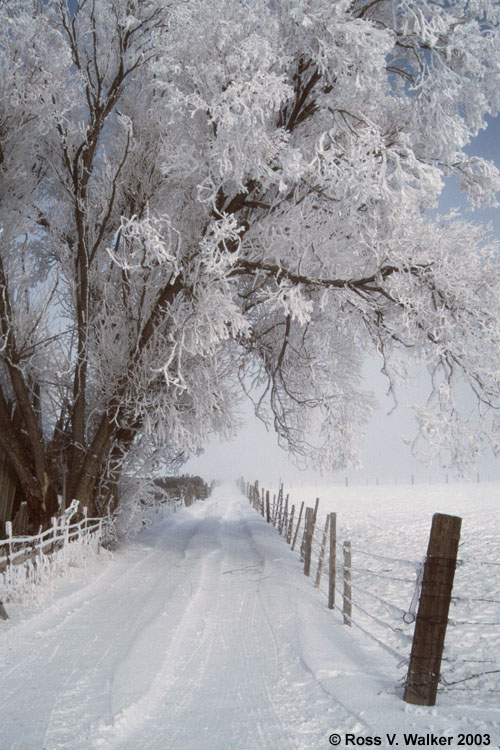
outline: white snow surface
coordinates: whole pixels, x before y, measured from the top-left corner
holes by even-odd
[[[379,738],[378,747],[392,747],[388,736],[395,734],[399,747],[411,746],[403,735],[413,733],[425,739],[417,746],[434,747],[430,734],[445,739],[447,747],[459,748],[460,735],[490,736],[490,746],[500,747],[500,708],[468,691],[444,693],[432,709],[404,704],[397,660],[359,629],[344,627],[340,613],[327,610],[324,595],[303,575],[298,557],[233,486],[222,486],[208,499],[172,515],[128,541],[111,556],[101,555],[85,568],[74,568],[42,592],[36,601],[9,604],[10,621],[0,623],[0,750],[261,750],[329,748],[329,735],[339,734],[339,747],[370,745],[369,738]],[[393,505],[380,493],[376,511],[358,513],[359,534],[372,531],[375,547],[385,535],[385,550],[408,529],[416,509],[410,502]],[[487,503],[468,504],[471,518],[498,526],[498,486],[486,493]],[[352,531],[356,530],[355,498],[367,498],[366,490],[349,490],[343,501]]]

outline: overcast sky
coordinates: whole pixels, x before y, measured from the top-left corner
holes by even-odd
[[[232,442],[222,442],[218,439],[208,446],[201,456],[190,460],[183,468],[183,472],[200,474],[208,479],[230,480],[242,475],[249,480],[257,479],[268,485],[277,484],[279,478],[298,484],[350,483],[393,483],[416,482],[445,481],[447,473],[451,482],[457,476],[437,466],[427,467],[413,458],[410,449],[403,441],[403,436],[412,437],[416,431],[411,420],[411,412],[403,405],[415,398],[415,394],[401,394],[400,407],[388,417],[393,404],[385,395],[385,385],[375,366],[367,366],[367,386],[376,393],[380,406],[378,412],[367,427],[362,454],[363,469],[356,471],[350,469],[322,476],[318,473],[298,471],[293,462],[277,445],[276,436],[253,416],[251,404],[243,405],[246,426]],[[454,208],[462,209],[470,220],[492,224],[495,235],[500,240],[500,209],[482,209],[471,213],[467,208],[466,201],[451,179],[443,192],[440,212],[445,213]],[[490,122],[487,130],[480,133],[468,149],[469,153],[491,159],[500,167],[500,118]],[[470,480],[500,480],[500,459],[489,456],[471,472]],[[414,388],[418,394],[418,382]]]

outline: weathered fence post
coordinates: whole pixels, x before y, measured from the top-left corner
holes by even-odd
[[[268,489],[266,492],[266,519],[267,523],[270,523],[271,518],[270,517],[270,493]]]
[[[98,526],[98,536],[97,553],[100,554],[102,546],[103,536],[103,519],[99,517]]]
[[[38,563],[39,551],[39,546],[36,541],[36,535],[29,543],[29,547],[31,551],[31,560],[35,570]],[[37,536],[41,535],[40,534],[40,529]]]
[[[317,516],[319,504],[319,498],[316,498],[314,511],[313,518],[314,525],[315,525],[317,520]]]
[[[351,557],[351,541],[344,541],[343,546],[343,576],[344,580],[343,599],[343,623],[351,627],[352,611],[352,599],[351,576],[351,566],[352,562]]]
[[[330,517],[327,515],[324,528],[321,545],[316,576],[315,585],[317,587],[319,587],[321,578],[324,560],[329,523]]]
[[[319,503],[319,498],[316,498],[315,507],[313,510],[312,523],[313,535],[316,522],[317,515]],[[301,550],[301,561],[305,560],[305,554],[306,534],[307,528],[305,523],[304,535],[302,539]],[[307,514],[306,517],[307,519]]]
[[[336,565],[336,512],[329,513],[330,521],[329,548],[329,583],[328,606],[329,609],[334,609],[335,593]]]
[[[451,597],[461,528],[461,517],[437,513],[433,517],[422,584],[404,696],[405,701],[413,704],[429,706],[435,705]]]
[[[51,528],[50,533],[47,537],[47,545],[48,549],[47,554],[53,554],[55,546],[54,539],[54,525],[56,521],[55,517],[51,517]]]
[[[308,506],[305,510],[304,523],[304,529],[302,535],[301,543],[300,548],[300,561],[304,563],[305,557],[305,547],[306,537],[308,529]]]
[[[8,568],[11,564],[12,544],[12,538],[13,534],[12,523],[11,521],[5,521],[5,527],[6,533],[8,540],[6,546],[6,553],[7,559],[6,563]]]
[[[291,549],[294,550],[301,521],[304,505],[304,501],[302,501],[298,519],[295,533]]]
[[[280,486],[278,497],[277,510],[275,521],[275,525],[280,532],[282,522],[283,504],[283,496],[284,488],[282,483]]]
[[[6,544],[6,564],[8,570],[11,564],[11,557],[12,549],[11,551],[12,537],[12,521],[5,521],[5,527],[6,533],[8,540]],[[4,620],[9,620],[8,615],[2,601],[0,599],[0,618]]]
[[[291,543],[293,528],[293,522],[295,510],[295,506],[293,503],[292,506],[288,526],[286,538],[287,543],[289,544]]]
[[[305,577],[310,575],[312,543],[314,528],[314,512],[313,508],[307,507],[305,517],[305,528],[303,540],[304,571]]]
[[[282,500],[283,485],[280,480],[277,498],[274,495],[273,500],[273,525],[276,527],[280,510],[280,504]]]
[[[285,504],[283,512],[280,519],[280,520],[279,532],[281,536],[283,533],[283,528],[287,529],[288,511],[289,496],[288,493],[285,500]]]

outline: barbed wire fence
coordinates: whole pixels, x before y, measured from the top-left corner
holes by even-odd
[[[300,557],[305,573],[327,600],[327,606],[340,612],[347,627],[353,627],[362,632],[396,660],[398,668],[404,671],[398,688],[405,687],[405,701],[434,706],[436,692],[447,693],[463,691],[497,702],[500,690],[500,599],[494,573],[500,570],[500,545],[492,542],[481,560],[467,552],[467,545],[461,545],[456,559],[428,553],[420,559],[409,559],[378,554],[349,539],[337,540],[337,514],[332,512],[319,519],[319,498],[312,509],[291,502],[281,483],[277,493],[259,488],[258,481],[251,484],[240,479],[239,489]],[[459,540],[461,519],[436,514],[441,521],[454,523],[457,549]],[[445,609],[436,616],[435,605],[445,598]]]

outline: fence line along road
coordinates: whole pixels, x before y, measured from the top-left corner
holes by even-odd
[[[285,493],[281,482],[276,494],[259,487],[259,482],[249,483],[240,478],[237,485],[258,513],[272,524],[293,550],[298,550],[305,576],[312,576],[315,585],[326,595],[329,609],[341,610],[344,624],[358,628],[407,668],[403,686],[405,701],[421,705],[435,705],[437,689],[446,690],[465,683],[473,691],[481,678],[489,680],[500,673],[500,668],[491,657],[490,650],[485,654],[480,651],[484,645],[478,635],[477,654],[443,653],[448,622],[452,627],[453,640],[460,625],[474,626],[489,638],[492,626],[500,626],[500,615],[492,611],[500,605],[499,597],[476,593],[476,597],[452,596],[461,524],[461,518],[440,513],[434,514],[426,557],[423,561],[398,559],[359,548],[348,539],[338,542],[337,513],[329,513],[321,529],[317,523],[319,500],[310,508],[302,501],[299,509]],[[484,617],[475,621],[448,619],[449,602],[473,606],[477,603],[489,608]],[[458,560],[460,573],[465,565],[499,565],[494,561]],[[452,680],[441,673],[442,662],[446,670],[452,669]],[[471,672],[470,664],[484,664],[484,668]],[[488,687],[487,693],[500,693],[498,686]],[[407,604],[401,607],[401,597],[407,597]],[[396,592],[399,603],[389,600]],[[318,559],[314,574],[313,557]],[[469,673],[458,672],[459,665]],[[341,605],[335,604],[336,596]]]
[[[20,594],[51,576],[58,569],[63,567],[77,559],[82,560],[99,553],[101,546],[109,536],[111,525],[110,518],[88,518],[87,509],[82,509],[81,520],[71,523],[72,518],[78,513],[79,501],[73,501],[70,507],[58,517],[53,518],[51,527],[33,536],[12,536],[12,522],[6,522],[6,538],[0,540],[0,618],[5,619],[9,618],[4,603],[17,594]]]

